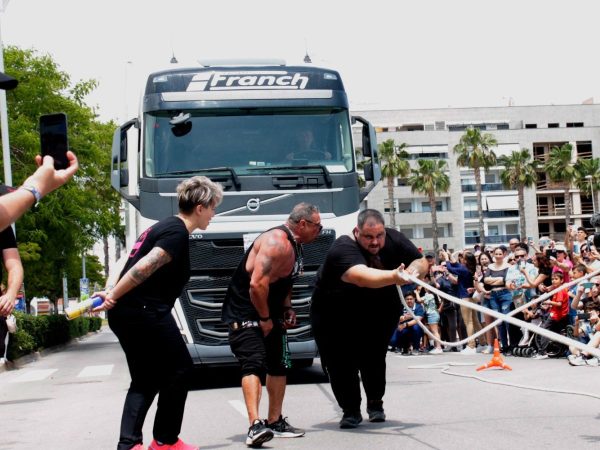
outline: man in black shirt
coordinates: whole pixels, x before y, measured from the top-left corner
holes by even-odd
[[[259,446],[275,437],[299,437],[304,435],[304,431],[291,426],[282,415],[282,406],[286,385],[286,373],[290,366],[286,329],[295,325],[296,315],[291,305],[291,293],[294,276],[302,272],[302,244],[312,242],[319,234],[322,228],[318,207],[306,203],[300,203],[294,207],[285,224],[264,232],[253,243],[238,266],[231,280],[223,305],[222,320],[229,325],[229,340],[232,351],[241,364],[242,386],[250,424],[246,444],[250,446]],[[262,389],[261,378],[266,373],[266,382],[269,399],[269,409],[267,421],[262,421],[259,416],[259,403]]]
[[[311,314],[313,330],[323,364],[328,372],[333,392],[339,405],[343,411],[343,417],[340,423],[340,428],[355,428],[362,420],[360,409],[361,399],[359,373],[367,396],[367,411],[371,422],[381,422],[385,420],[382,400],[385,390],[385,360],[389,341],[398,323],[401,307],[396,285],[402,285],[406,283],[400,272],[408,265],[406,272],[421,278],[428,272],[428,263],[415,246],[400,232],[385,228],[383,216],[376,210],[368,209],[359,213],[357,226],[353,231],[354,239],[348,236],[340,236],[331,247],[324,263],[319,272],[312,299]]]
[[[205,177],[198,176],[183,181],[177,187],[179,214],[162,220],[142,233],[133,247],[118,282],[113,289],[93,294],[102,297],[105,302],[95,310],[108,310],[109,325],[117,337],[125,353],[132,381],[127,394],[123,411],[118,450],[143,449],[142,428],[146,414],[155,396],[159,395],[153,431],[154,438],[148,450],[160,450],[164,449],[193,450],[198,448],[184,443],[179,438],[187,394],[187,379],[193,363],[171,311],[176,299],[190,277],[189,250],[189,234],[198,228],[202,230],[206,229],[222,197],[222,187]]]

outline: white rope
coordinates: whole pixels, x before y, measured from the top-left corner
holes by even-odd
[[[508,314],[503,314],[475,303],[469,302],[450,295],[436,288],[417,278],[405,271],[399,271],[402,277],[406,280],[421,286],[443,298],[459,305],[474,309],[478,311],[498,319],[478,332],[458,342],[446,342],[437,337],[424,325],[416,317],[411,309],[406,303],[400,286],[397,287],[401,301],[405,309],[423,330],[429,338],[443,345],[450,346],[457,346],[465,344],[491,329],[503,321],[525,329],[567,346],[572,346],[587,353],[600,358],[600,349],[591,346],[546,329],[512,317],[513,316],[531,305],[545,300],[553,295],[557,292],[563,289],[567,289],[573,285],[600,274],[600,269],[581,278],[562,285],[556,289],[541,296],[531,301],[512,311]]]

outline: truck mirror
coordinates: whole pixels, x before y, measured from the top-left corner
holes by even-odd
[[[373,181],[374,177],[373,171],[373,167],[372,163],[368,162],[370,163],[365,163],[363,170],[364,174],[365,181]]]
[[[125,168],[120,170],[120,186],[123,187],[128,186],[129,182],[129,176],[128,169]]]
[[[120,162],[126,162],[127,160],[128,149],[127,138],[127,131],[125,130],[121,130],[120,149]]]

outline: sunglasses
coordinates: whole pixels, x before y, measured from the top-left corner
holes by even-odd
[[[319,232],[323,229],[323,225],[321,223],[317,223],[307,219],[303,219],[307,222],[311,224],[316,226],[317,227]]]
[[[524,258],[528,255],[523,254],[519,254],[514,256],[517,258]]]

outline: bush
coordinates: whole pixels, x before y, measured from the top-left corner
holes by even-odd
[[[8,359],[13,360],[30,353],[45,348],[66,343],[74,338],[86,335],[90,331],[99,331],[102,325],[102,320],[98,317],[79,317],[71,321],[67,320],[66,316],[62,315],[34,316],[20,312],[14,312],[17,322],[17,332],[11,335],[9,342],[8,353]]]

